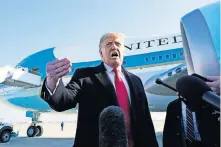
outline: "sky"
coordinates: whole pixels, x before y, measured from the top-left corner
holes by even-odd
[[[126,36],[145,36],[145,37],[177,33],[180,33],[180,18],[187,13],[197,8],[212,2],[214,0],[129,0],[112,0],[110,1],[98,0],[33,0],[0,0],[0,66],[9,65],[14,66],[24,58],[34,53],[47,48],[55,47],[55,55],[60,58],[67,57],[73,62],[77,62],[81,61],[99,59],[98,45],[100,37],[105,33],[110,32],[122,32],[126,34]]]

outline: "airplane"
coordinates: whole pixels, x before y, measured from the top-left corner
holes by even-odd
[[[187,70],[191,67],[187,64],[185,59],[187,51],[183,49],[183,29],[181,34],[177,34],[147,38],[130,37],[126,38],[125,55],[123,65],[127,70],[139,76],[143,82],[149,105],[150,111],[165,111],[169,102],[170,102],[177,98],[176,92],[155,83],[157,78],[159,78],[170,85],[175,86],[176,81],[179,77],[190,74]],[[1,101],[2,99],[14,105],[28,109],[26,116],[32,118],[32,123],[27,131],[27,137],[41,136],[43,132],[43,128],[39,125],[37,125],[39,122],[40,113],[53,111],[46,102],[45,102],[39,97],[38,93],[41,87],[42,82],[46,76],[46,66],[47,62],[52,61],[56,59],[54,52],[55,48],[53,47],[38,52],[29,56],[16,65],[13,69],[6,67],[1,68],[0,83],[0,96],[2,91]],[[95,66],[100,64],[101,60],[72,63],[72,71],[62,78],[64,84],[67,84],[75,70],[82,67]],[[77,108],[70,110],[70,112],[77,111]],[[205,11],[205,7],[204,7],[198,10]],[[14,88],[11,88],[13,85],[18,87]]]
[[[27,131],[27,136],[31,137],[36,136],[41,136],[43,131],[42,127],[36,124],[40,123],[39,118],[41,113],[53,111],[50,106],[39,97],[39,93],[42,83],[46,76],[46,65],[47,63],[56,59],[55,52],[54,54],[56,48],[52,47],[54,48],[49,48],[30,55],[17,64],[13,69],[8,66],[0,68],[0,83],[3,85],[0,89],[0,93],[1,99],[8,102],[13,105],[24,108],[28,109],[26,116],[31,117],[33,121]],[[123,62],[123,66],[129,71],[139,76],[144,84],[149,78],[158,73],[174,71],[178,73],[180,72],[180,63],[182,66],[184,62],[184,57],[183,52],[181,34],[172,34],[172,35],[156,37],[145,38],[133,37],[126,37],[125,52],[125,56]],[[150,111],[154,112],[165,111],[168,103],[177,97],[174,95],[164,95],[146,92],[148,99]],[[62,78],[64,85],[68,83],[71,77],[77,68],[92,66],[95,66],[101,63],[101,60],[92,61],[72,63],[72,67],[71,72]],[[75,111],[78,109],[76,108],[68,111]],[[33,129],[37,127],[37,130]]]

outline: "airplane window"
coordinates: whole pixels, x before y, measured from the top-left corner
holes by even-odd
[[[183,56],[183,52],[180,52],[180,56],[182,57]]]
[[[159,60],[162,60],[162,56],[159,56]]]
[[[168,76],[172,76],[172,72],[170,72],[169,71]]]
[[[172,54],[172,57],[175,58],[176,58],[176,54]]]
[[[169,59],[169,55],[167,53],[166,58],[167,59]]]
[[[146,56],[145,61],[148,62],[148,57],[147,58]]]
[[[152,61],[155,61],[156,59],[156,57],[152,57]]]

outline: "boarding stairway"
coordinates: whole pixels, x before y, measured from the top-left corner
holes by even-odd
[[[27,68],[21,67],[17,67],[13,68],[11,67],[5,66],[2,68],[0,68],[0,84],[4,84],[10,86],[26,88],[32,88],[41,86],[41,75],[34,70],[31,71]]]

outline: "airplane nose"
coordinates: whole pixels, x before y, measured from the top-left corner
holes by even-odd
[[[162,85],[160,85],[155,82],[158,77],[154,77],[150,79],[145,82],[144,86],[145,92],[156,95],[167,96],[176,96],[176,93],[173,91]]]
[[[164,82],[173,87],[175,87],[177,79],[182,76],[187,75],[186,65],[181,65],[177,67],[175,67],[175,68],[165,72],[158,75],[156,75],[147,80],[144,85],[145,92],[156,95],[171,96],[175,96],[177,95],[176,92],[162,85],[157,84],[156,81],[157,78],[161,79]]]
[[[151,82],[154,82],[150,79],[149,79],[145,82],[144,87],[145,92],[151,93],[151,91],[149,91],[149,88],[154,84]]]

